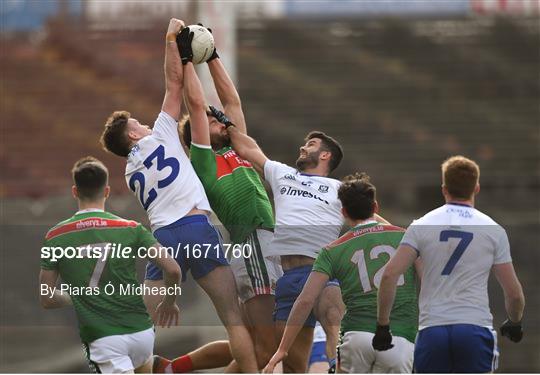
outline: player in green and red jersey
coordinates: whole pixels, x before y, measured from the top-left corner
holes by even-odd
[[[96,371],[108,373],[129,372],[151,372],[154,333],[153,324],[140,295],[134,288],[139,287],[135,267],[137,258],[151,256],[154,263],[164,271],[167,294],[156,310],[156,322],[167,326],[177,323],[179,312],[175,299],[181,272],[179,266],[172,257],[167,257],[167,251],[159,252],[159,245],[151,233],[139,223],[124,219],[104,211],[105,202],[109,194],[108,171],[100,161],[89,156],[76,162],[72,171],[74,183],[72,194],[78,200],[79,212],[53,227],[47,234],[41,251],[40,300],[43,308],[56,308],[73,305],[78,318],[80,334],[90,366]],[[56,284],[60,276],[63,288],[59,289]],[[148,248],[156,249],[155,254],[145,253]]]
[[[206,104],[202,88],[192,64],[188,63],[184,67],[184,94],[189,115],[180,121],[180,126],[184,145],[190,148],[190,157],[195,170],[203,185],[212,208],[229,232],[232,244],[241,244],[246,246],[248,256],[231,258],[231,265],[236,281],[238,291],[254,341],[257,360],[260,368],[267,362],[277,347],[273,331],[272,313],[274,306],[275,283],[282,273],[280,265],[270,260],[266,255],[266,249],[273,235],[274,219],[271,205],[265,189],[257,172],[248,161],[241,159],[231,147],[226,128],[234,123],[239,131],[246,133],[246,125],[239,95],[218,56],[215,52],[208,61],[208,66],[219,97],[223,105],[224,112]],[[183,53],[180,45],[182,56],[189,55],[189,51]]]
[[[347,222],[352,228],[340,238],[321,250],[314,264],[311,274],[295,304],[288,319],[286,329],[279,347],[264,371],[271,373],[276,365],[286,356],[295,338],[313,307],[316,300],[328,281],[335,278],[339,281],[346,310],[341,326],[342,339],[338,349],[339,367],[341,372],[352,373],[385,373],[396,372],[407,373],[412,371],[412,363],[418,316],[415,269],[410,268],[401,277],[392,316],[392,329],[395,347],[387,352],[374,351],[371,344],[375,331],[377,312],[377,290],[385,265],[394,254],[405,231],[401,227],[376,222],[374,215],[378,210],[374,187],[366,174],[356,174],[345,178],[337,193],[342,205],[342,212]]]

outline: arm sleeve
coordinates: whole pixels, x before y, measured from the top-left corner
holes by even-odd
[[[328,253],[328,250],[324,249],[322,249],[319,253],[314,263],[312,270],[314,271],[323,273],[327,275],[330,279],[334,278],[333,274],[332,263]]]
[[[207,191],[212,188],[217,180],[217,168],[216,157],[210,146],[199,145],[192,143],[190,149],[190,154],[191,162],[196,173]]]
[[[40,265],[41,269],[48,270],[58,270],[58,260],[54,261],[52,261],[50,256],[45,257],[46,254],[43,252],[43,248],[51,248],[55,246],[50,243],[50,242],[46,240],[43,244],[42,250],[40,254]]]
[[[400,243],[400,245],[406,245],[411,247],[416,250],[418,256],[420,256],[420,242],[419,233],[422,227],[413,223],[408,227]]]
[[[177,140],[180,145],[180,141],[178,131],[178,124],[176,120],[167,113],[161,110],[154,124],[153,128],[152,133],[156,138],[164,140]]]
[[[501,228],[500,232],[499,240],[496,246],[495,251],[494,264],[500,264],[512,262],[510,251],[510,246],[507,234],[505,230]]]
[[[282,173],[286,173],[289,171],[294,174],[294,169],[282,163],[270,160],[267,160],[264,165],[264,176],[265,180],[269,183],[273,191],[278,179]]]

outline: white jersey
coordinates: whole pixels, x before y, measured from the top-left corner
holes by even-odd
[[[152,134],[141,139],[132,149],[128,156],[125,175],[128,186],[134,193],[147,212],[153,231],[176,221],[180,219],[193,209],[211,211],[210,206],[203,187],[192,166],[180,142],[177,127],[177,122],[168,114],[162,111],[156,120],[153,129]]]
[[[270,185],[273,192],[275,208],[276,222],[273,239],[268,254],[269,256],[300,255],[316,258],[320,249],[338,238],[343,221],[341,210],[341,203],[336,195],[340,184],[339,180],[320,176],[304,174],[293,168],[278,162],[267,160],[264,166],[265,179]]]
[[[419,320],[420,328],[452,324],[472,324],[487,327],[492,327],[492,316],[489,308],[488,289],[488,276],[493,265],[511,262],[510,249],[507,235],[504,229],[488,216],[472,207],[465,205],[449,203],[430,212],[421,218],[413,222],[406,232],[401,242],[416,249],[424,265],[419,302],[420,315]]]

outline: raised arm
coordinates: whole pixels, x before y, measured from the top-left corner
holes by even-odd
[[[184,27],[184,22],[178,19],[172,18],[169,23],[166,37],[165,60],[164,64],[165,80],[165,88],[166,88],[164,100],[162,106],[162,110],[168,114],[173,118],[177,120],[179,119],[181,109],[183,72],[180,56],[176,40],[177,36]]]
[[[264,369],[263,373],[272,373],[276,365],[284,359],[294,342],[304,323],[312,310],[316,300],[326,285],[329,279],[328,275],[321,272],[312,271],[301,293],[295,302],[287,321],[283,336],[278,349]]]
[[[192,142],[199,145],[211,146],[208,118],[206,112],[206,103],[202,86],[200,81],[196,73],[192,60],[193,53],[191,48],[191,44],[194,33],[188,27],[181,32],[178,39],[180,51],[182,58],[182,64],[184,64],[184,94],[190,118]]]
[[[230,126],[227,130],[230,137],[232,146],[239,156],[244,159],[249,161],[260,175],[264,177],[264,165],[268,159],[264,154],[254,139],[243,133],[234,126]]]
[[[229,119],[235,124],[239,132],[247,134],[247,131],[244,114],[242,108],[240,97],[220,58],[216,53],[216,57],[207,62],[218,95],[223,106],[224,112]]]

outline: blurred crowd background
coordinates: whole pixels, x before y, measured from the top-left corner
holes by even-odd
[[[1,0],[0,185],[1,212],[0,225],[0,372],[87,372],[72,312],[42,311],[38,304],[39,247],[46,230],[72,214],[77,207],[70,196],[72,163],[89,154],[103,160],[110,169],[112,193],[108,207],[111,212],[147,223],[146,215],[124,183],[124,161],[102,151],[97,141],[105,120],[113,110],[126,109],[143,123],[152,124],[160,109],[164,91],[163,74],[163,40],[169,17],[179,18],[190,24],[200,21],[213,28],[218,50],[238,85],[250,132],[270,158],[292,164],[307,132],[318,128],[342,142],[346,157],[334,175],[337,179],[357,170],[369,173],[377,187],[383,215],[396,224],[406,227],[412,219],[441,204],[439,164],[450,155],[463,154],[477,161],[481,168],[481,191],[476,205],[508,230],[514,261],[526,294],[525,339],[518,345],[500,339],[500,372],[540,372],[540,277],[540,4],[538,0],[330,1],[159,1]],[[190,280],[180,301],[183,326],[158,332],[156,352],[174,357],[208,341],[225,336],[206,298]],[[505,319],[502,291],[494,282],[489,288],[496,326]],[[199,67],[211,104],[215,104],[206,66]]]

